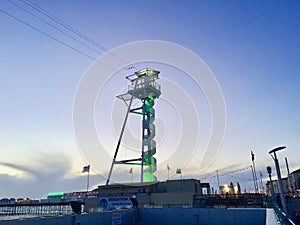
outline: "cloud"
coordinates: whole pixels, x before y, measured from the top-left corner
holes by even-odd
[[[62,154],[59,154],[59,158],[55,153],[38,153],[35,157],[28,162],[26,164],[18,164],[14,163],[0,162],[0,165],[14,169],[19,171],[24,172],[32,176],[37,180],[42,179],[46,176],[45,175],[49,176],[54,176],[59,174],[61,178],[61,176],[65,176],[68,172],[71,166],[69,158]]]
[[[12,163],[0,162],[0,166],[1,165],[5,167],[9,167],[14,169],[17,170],[31,174],[33,173],[32,169],[29,167],[22,165],[20,165]]]
[[[242,166],[244,165],[240,163],[238,164],[232,164],[219,169],[217,170],[221,172],[226,172],[231,171],[238,170],[245,167],[246,166]],[[250,164],[249,165],[250,167]]]
[[[8,197],[12,197],[16,198],[20,197],[39,198],[46,197],[49,192],[59,191],[68,192],[86,190],[86,177],[84,174],[77,176],[71,172],[71,159],[65,155],[52,153],[40,153],[34,157],[30,163],[17,164],[15,163],[0,162],[0,166],[11,168],[23,172],[28,176],[18,176],[7,174],[0,174],[1,191],[0,198]],[[97,182],[99,182],[99,177],[90,175],[90,181],[91,187],[96,187]]]

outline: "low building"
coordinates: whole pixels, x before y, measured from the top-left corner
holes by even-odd
[[[290,174],[290,178],[291,186],[295,192],[300,193],[300,169],[294,171]]]
[[[188,206],[194,203],[194,199],[195,195],[203,194],[203,189],[206,189],[205,193],[209,193],[210,187],[207,183],[202,185],[199,180],[193,179],[182,179],[180,180],[169,180],[161,182],[149,182],[141,184],[142,183],[124,184],[112,184],[107,186],[103,185],[98,187],[98,196],[97,200],[94,198],[87,198],[86,200],[85,207],[87,211],[93,208],[98,208],[99,199],[107,197],[121,197],[119,196],[135,197],[140,207],[163,207],[167,206],[170,207],[178,205],[184,205]]]
[[[219,191],[221,195],[237,195],[239,191],[238,192],[238,187],[237,185],[233,185],[233,183],[230,183],[230,185],[226,185],[222,186],[219,187]]]
[[[280,193],[279,184],[278,180],[272,180],[272,182],[273,190],[274,194],[278,194]],[[283,190],[284,188],[283,192],[285,193],[288,193],[288,185],[287,178],[282,178]],[[268,194],[269,195],[270,195],[272,190],[271,183],[270,181],[267,181],[266,186],[266,190]]]
[[[8,199],[9,198],[4,198],[0,200],[0,204],[15,204],[16,200],[17,199],[12,198]]]
[[[290,174],[289,179],[286,177],[282,178],[283,190],[283,191],[285,194],[292,193],[300,193],[300,169],[294,171]],[[274,194],[276,194],[280,193],[278,180],[272,180],[272,183]],[[270,195],[272,189],[271,186],[271,182],[269,181],[268,180],[266,184],[267,192]]]

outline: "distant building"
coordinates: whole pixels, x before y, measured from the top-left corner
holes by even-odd
[[[240,191],[239,190],[238,185],[233,185],[232,181],[230,184],[231,185],[224,185],[219,187],[219,192],[220,194],[224,194],[225,196],[225,194],[234,195],[239,194]]]
[[[294,171],[290,174],[289,179],[286,177],[282,178],[283,188],[284,190],[282,191],[286,194],[291,193],[300,193],[300,169]],[[273,185],[274,194],[276,194],[280,193],[278,180],[272,180],[272,187]],[[271,185],[270,181],[267,181],[266,187],[268,195],[272,194],[271,193]]]
[[[4,198],[0,200],[0,204],[13,204],[17,201],[13,198],[9,198],[11,199],[5,198]]]
[[[67,193],[61,192],[52,192],[48,193],[47,199],[41,199],[41,202],[44,203],[61,203],[74,201],[83,202],[86,197],[90,196],[94,196],[98,194],[98,192],[91,191],[87,192],[86,191],[82,191],[80,192],[71,192]]]
[[[291,186],[292,188],[295,192],[300,193],[300,169],[294,171],[290,174],[291,180],[290,178]]]

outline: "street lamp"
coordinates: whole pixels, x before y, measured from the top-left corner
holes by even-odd
[[[273,199],[273,197],[274,192],[272,180],[271,176],[272,170],[270,166],[268,166],[267,169],[268,175],[269,173],[270,185],[270,194]]]
[[[275,148],[270,151],[269,152],[269,153],[273,159],[274,160],[276,169],[277,175],[279,186],[280,195],[281,201],[283,208],[283,210],[286,214],[287,212],[287,208],[285,199],[283,189],[283,185],[281,177],[281,171],[280,173],[279,163],[276,154],[277,151],[282,150],[286,148],[286,146],[281,146],[276,148]],[[272,154],[273,152],[273,156]]]

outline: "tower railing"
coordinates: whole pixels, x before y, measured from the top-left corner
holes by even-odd
[[[153,78],[149,81],[147,82],[140,82],[140,83],[138,82],[136,86],[136,88],[134,88],[134,84],[128,85],[128,91],[133,91],[131,90],[138,89],[147,88],[149,86],[158,90],[161,91],[161,85],[154,81],[156,80]]]

